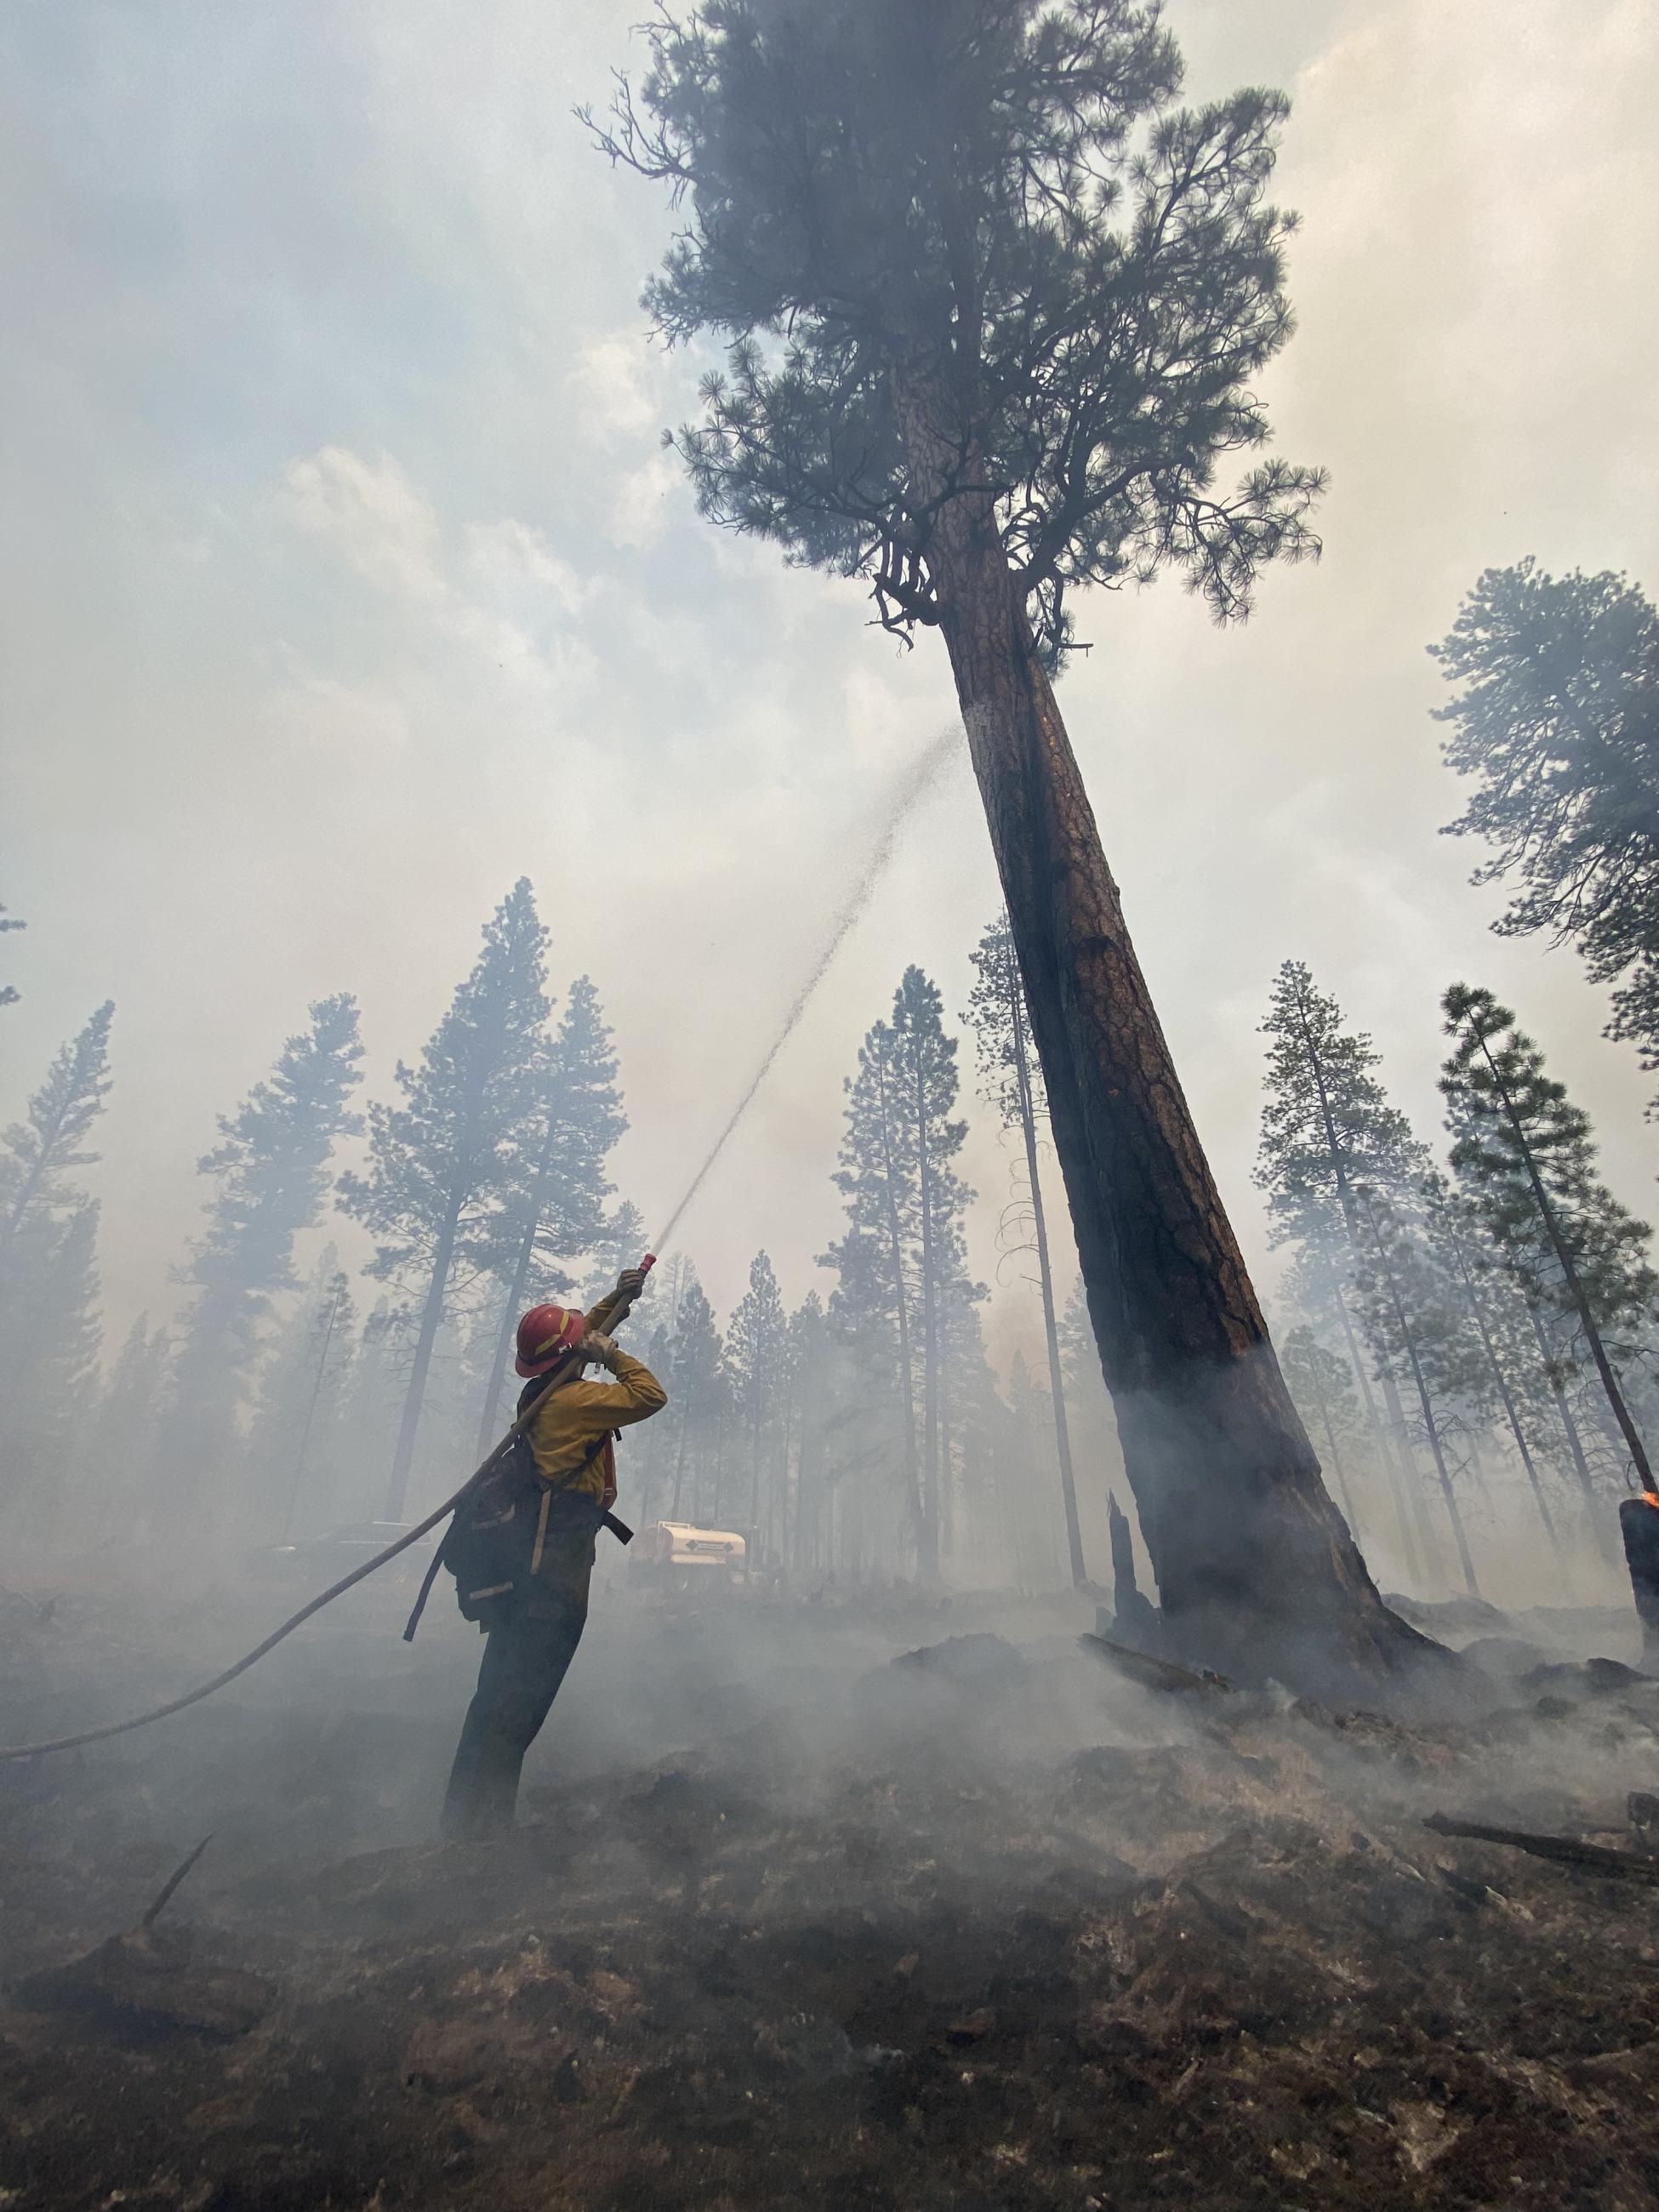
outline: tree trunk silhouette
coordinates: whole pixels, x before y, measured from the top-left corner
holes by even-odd
[[[387,1491],[384,1518],[394,1523],[402,1521],[415,1443],[435,1339],[441,1322],[460,1212],[460,1198],[453,1197],[447,1210],[434,1255],[432,1276],[423,1309]]]
[[[1460,1560],[1468,1594],[1479,1599],[1480,1593],[1461,1511],[1449,1474],[1441,1436],[1422,1366],[1418,1344],[1401,1296],[1396,1275],[1378,1230],[1368,1198],[1364,1201],[1372,1230],[1378,1261],[1386,1279],[1389,1297],[1418,1396],[1424,1426]]]

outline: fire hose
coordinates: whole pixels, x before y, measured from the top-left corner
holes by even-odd
[[[185,1694],[131,1718],[42,1742],[0,1749],[0,1763],[71,1749],[125,1734],[171,1716],[208,1698],[244,1674],[289,1635],[339,1597],[420,1540],[449,1516],[492,1475],[535,1418],[548,1392],[576,1379],[584,1363],[577,1351],[572,1351],[552,1370],[546,1386],[514,1420],[491,1452],[455,1493],[398,1539],[317,1595],[230,1667]],[[632,1299],[625,1297],[611,1310],[608,1327],[619,1326],[631,1310]],[[654,1254],[646,1255],[638,1272],[644,1275],[655,1263]]]

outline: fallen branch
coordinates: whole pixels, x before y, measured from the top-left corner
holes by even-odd
[[[200,1858],[212,1838],[210,1833],[202,1839],[169,1877],[155,1899],[143,1914],[139,1925],[141,1929],[147,1929],[152,1926],[185,1878]]]
[[[1437,1834],[1504,1844],[1538,1856],[1659,1886],[1659,1860],[1640,1854],[1583,1842],[1573,1838],[1533,1832],[1461,1820],[1437,1813],[1426,1816],[1423,1825]]]
[[[1214,1695],[1230,1692],[1233,1686],[1227,1679],[1211,1671],[1194,1669],[1172,1661],[1139,1652],[1096,1633],[1085,1633],[1079,1638],[1080,1647],[1113,1666],[1141,1686],[1158,1692]]]

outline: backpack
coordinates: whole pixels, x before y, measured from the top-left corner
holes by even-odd
[[[547,1534],[597,1531],[605,1516],[599,1502],[568,1486],[595,1462],[611,1438],[608,1431],[593,1442],[580,1462],[556,1486],[540,1477],[527,1434],[520,1434],[498,1472],[459,1507],[441,1550],[442,1563],[455,1577],[458,1604],[463,1618],[488,1626],[501,1615],[516,1585],[536,1573]]]
[[[548,1534],[592,1531],[606,1526],[626,1545],[633,1533],[599,1502],[568,1486],[593,1463],[617,1432],[606,1430],[595,1439],[580,1462],[555,1486],[541,1477],[528,1433],[522,1431],[490,1477],[464,1496],[431,1562],[404,1633],[404,1640],[411,1641],[441,1566],[455,1576],[458,1604],[463,1618],[488,1629],[505,1620],[515,1589],[536,1572]],[[532,1401],[527,1392],[520,1402],[520,1414]]]

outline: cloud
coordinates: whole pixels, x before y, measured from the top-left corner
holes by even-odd
[[[389,454],[373,459],[331,445],[307,457],[291,461],[283,473],[278,508],[293,526],[329,548],[375,587],[423,604],[447,596],[439,565],[440,529],[435,512]]]
[[[611,508],[607,531],[613,545],[641,551],[659,543],[668,525],[670,495],[682,485],[683,470],[675,455],[660,449],[647,460],[623,477]]]
[[[572,625],[593,602],[599,587],[554,552],[544,532],[512,517],[445,532],[435,506],[390,454],[371,459],[331,446],[286,466],[278,501],[279,513],[300,532],[352,568],[404,618],[420,624],[417,658],[427,659],[434,637],[458,646],[510,690],[565,694],[592,674],[595,659]],[[315,696],[331,696],[325,678],[310,686]]]
[[[635,439],[659,426],[662,410],[647,381],[648,355],[639,330],[610,331],[584,344],[567,380],[580,410],[584,428],[592,435],[616,440]]]
[[[274,734],[323,751],[345,750],[371,758],[386,758],[404,750],[410,740],[410,719],[405,703],[379,684],[354,685],[322,675],[307,672],[278,688],[268,703],[269,722]]]

